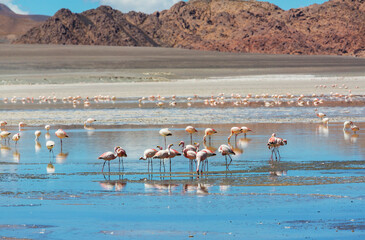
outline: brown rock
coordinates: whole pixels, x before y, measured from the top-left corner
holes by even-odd
[[[285,11],[274,5],[266,2],[231,0],[191,0],[187,2],[179,2],[167,10],[150,14],[131,12],[124,14],[109,7],[104,6],[78,14],[74,14],[64,9],[58,12],[41,26],[34,28],[18,39],[15,43],[45,43],[68,44],[115,45],[124,46],[158,46],[205,50],[279,54],[317,54],[348,55],[364,57],[365,53],[365,0],[331,0],[320,5],[315,4],[308,7]]]

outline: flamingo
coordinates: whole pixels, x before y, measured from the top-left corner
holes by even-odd
[[[326,125],[328,125],[329,121],[329,118],[325,117],[327,118],[322,118],[322,123]]]
[[[190,134],[190,141],[191,139],[190,143],[192,144],[192,134],[197,133],[195,132],[199,132],[192,126],[187,126],[185,130],[187,132]]]
[[[241,133],[242,133],[242,129],[238,127],[232,127],[230,131],[231,131],[231,133],[229,137],[228,138],[228,143],[233,135],[234,133],[235,137],[235,143],[237,139],[237,135]]]
[[[185,148],[186,149],[192,150],[196,152],[198,147],[199,147],[200,144],[198,143],[194,143],[194,145],[186,145],[185,147],[185,143],[184,141],[180,141],[179,146],[183,147],[182,148],[182,152]]]
[[[172,135],[171,131],[167,128],[164,128],[160,130],[159,133],[160,135],[164,137],[165,149],[166,147],[166,136],[172,136]]]
[[[203,170],[204,169],[200,169],[200,165],[202,164],[202,166],[204,162],[208,157],[208,156],[207,152],[202,150],[197,153],[196,154],[196,160],[197,162],[196,171],[199,176],[199,169],[202,174]]]
[[[173,144],[169,144],[171,145],[170,147],[170,151],[168,156],[170,165],[170,173],[171,171],[171,159],[177,156],[181,156],[181,153],[176,150],[171,148],[172,145],[173,147]]]
[[[41,131],[37,130],[38,131],[35,131],[34,135],[35,133],[35,141],[39,141],[38,140],[41,134]]]
[[[91,125],[92,123],[96,121],[96,120],[92,118],[88,118],[84,123],[84,126],[85,128],[87,123]]]
[[[322,120],[326,115],[326,114],[320,112],[319,113],[317,109],[315,109],[315,112],[317,116],[318,117]]]
[[[21,129],[27,126],[27,124],[23,122],[19,122],[18,127],[19,125],[19,131],[23,130]]]
[[[346,121],[345,120],[344,125],[343,131],[346,131],[350,129],[351,127],[352,124],[353,126],[353,122],[351,121]]]
[[[123,171],[124,169],[123,157],[127,157],[127,154],[125,150],[118,146],[114,148],[114,152],[118,154],[117,155],[119,159],[119,169],[120,167],[120,163],[122,160],[122,167]]]
[[[116,152],[112,153],[114,152],[109,151],[107,152],[106,152],[99,156],[98,159],[100,159],[104,160],[104,163],[102,169],[102,173],[104,168],[104,167],[107,161],[108,161],[109,171],[110,173],[110,161],[116,159],[118,156]]]
[[[224,144],[222,145],[218,148],[218,151],[223,155],[221,156],[225,156],[226,166],[226,171],[229,170],[229,166],[232,161],[232,159],[230,155],[235,155],[235,153],[230,146]],[[227,165],[227,155],[230,159],[230,161]]]
[[[160,159],[160,170],[161,168],[161,160],[162,160],[169,157],[170,153],[170,149],[173,144],[170,144],[167,149],[164,150],[159,146],[156,147],[160,149],[153,157],[153,159]]]
[[[249,131],[253,131],[249,128],[244,126],[242,127],[241,128],[242,133],[244,133],[244,137],[246,137],[246,136]]]
[[[65,131],[61,129],[58,129],[55,133],[55,134],[59,139],[60,137],[61,149],[62,151],[62,140],[63,138],[67,138],[69,137]]]
[[[215,134],[216,133],[218,132],[214,129],[210,128],[206,128],[205,130],[205,134],[203,138],[203,141],[206,142],[206,137],[209,136],[209,141],[211,141],[211,135]]]
[[[45,129],[47,132],[48,133],[51,127],[50,125],[45,125]]]
[[[273,155],[275,152],[275,157],[277,161],[277,156],[276,152],[277,152],[279,156],[279,160],[281,157],[279,151],[279,147],[287,144],[287,140],[286,139],[278,138],[274,132],[268,141],[267,145],[269,149],[272,149],[271,160]]]
[[[207,154],[207,158],[205,162],[206,162],[207,170],[208,172],[208,158],[213,157],[211,156],[216,156],[216,152],[215,154],[212,150],[205,148],[206,149],[202,149],[201,151],[205,151]]]
[[[1,131],[0,134],[1,139],[5,139],[5,144],[7,139],[8,139],[8,143],[10,141],[10,137],[9,136],[11,133],[7,131]]]
[[[191,170],[192,166],[192,161],[196,159],[197,152],[196,151],[185,148],[183,151],[183,156],[188,159],[189,159],[189,167]]]
[[[49,151],[50,154],[52,152],[53,154],[53,149],[55,145],[55,142],[50,140],[46,142],[46,146]]]
[[[359,127],[353,124],[351,125],[351,129],[354,133],[355,135],[356,133],[356,132],[360,130]]]
[[[7,123],[6,121],[0,121],[0,127],[2,128],[6,128],[4,127],[8,124]]]
[[[144,153],[143,157],[138,158],[141,160],[148,160],[148,172],[149,170],[149,165],[151,162],[151,169],[153,168],[152,161],[152,159],[158,151],[155,149],[146,149],[144,152]]]
[[[15,145],[16,147],[17,143],[20,139],[20,135],[21,134],[17,133],[12,136],[12,140],[15,141]]]

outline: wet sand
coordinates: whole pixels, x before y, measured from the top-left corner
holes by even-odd
[[[251,93],[255,94],[268,93],[284,94],[290,92],[294,94],[301,93],[305,94],[312,93],[314,84],[345,83],[354,87],[358,85],[364,89],[365,59],[361,58],[328,56],[302,56],[224,53],[161,48],[138,48],[94,46],[17,45],[0,45],[0,80],[2,85],[0,89],[0,97],[9,96],[35,96],[55,93],[59,95],[78,95],[89,96],[101,94],[107,94],[119,97],[136,97],[153,94],[189,96],[195,94],[207,96],[221,92],[231,93],[240,91],[244,94]]]

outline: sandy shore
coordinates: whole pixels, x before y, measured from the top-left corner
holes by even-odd
[[[182,96],[189,96],[195,94],[206,96],[222,92],[229,93],[253,94],[272,93],[284,94],[288,92],[295,94],[302,94],[320,93],[324,91],[313,87],[318,84],[345,84],[357,94],[362,94],[365,86],[365,59],[349,57],[323,56],[299,56],[225,53],[193,51],[180,49],[89,46],[20,45],[10,45],[0,44],[0,97],[50,95],[54,93],[58,96],[78,95],[89,96],[101,94],[114,95],[118,97],[135,97],[162,94],[168,96],[174,94]]]

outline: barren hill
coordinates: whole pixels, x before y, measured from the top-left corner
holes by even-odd
[[[17,38],[24,34],[30,29],[41,24],[43,22],[48,18],[48,16],[38,15],[24,15],[16,14],[5,5],[0,3],[0,42],[6,42]]]
[[[175,47],[191,49],[237,52],[285,54],[307,54],[314,55],[321,54],[340,55],[365,56],[365,0],[331,0],[323,4],[285,11],[272,4],[265,2],[234,0],[191,0],[187,2],[179,2],[167,10],[150,14],[131,12],[125,14],[106,6],[102,6],[94,10],[86,11],[80,14],[75,14],[63,8],[41,26],[33,28],[15,42],[18,43],[73,44],[94,45],[145,46],[152,46]]]

